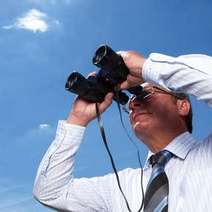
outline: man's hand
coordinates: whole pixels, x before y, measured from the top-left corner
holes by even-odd
[[[144,82],[143,78],[142,77],[142,71],[143,65],[146,59],[143,56],[136,52],[132,51],[119,51],[118,54],[121,55],[124,61],[130,72],[127,77],[127,80],[122,83],[121,83],[120,87],[121,89],[125,89],[139,85]]]
[[[84,126],[88,126],[86,125],[92,120],[96,118],[97,114],[96,115],[96,110],[95,103],[89,103],[82,99],[78,97],[77,97],[73,104],[72,110],[71,111],[67,120],[68,123],[73,124]],[[104,101],[102,103],[98,103],[100,113],[104,112],[111,104],[112,103],[113,93],[108,93],[105,97]]]

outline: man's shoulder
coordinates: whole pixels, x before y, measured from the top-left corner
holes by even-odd
[[[200,140],[196,146],[197,150],[200,149],[205,149],[212,148],[212,131],[208,136],[201,140]]]
[[[211,132],[208,136],[200,141],[197,141],[196,145],[193,147],[189,153],[190,156],[194,156],[196,158],[202,159],[207,158],[207,159],[211,158],[212,160],[212,134]]]

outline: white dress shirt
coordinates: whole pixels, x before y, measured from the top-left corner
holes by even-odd
[[[35,181],[33,193],[36,199],[44,204],[61,211],[88,212],[100,211],[103,212],[127,212],[127,208],[123,198],[118,188],[116,179],[113,173],[101,177],[85,178],[75,179],[73,173],[75,156],[82,140],[85,128],[80,126],[68,124],[64,121],[59,121],[56,137],[46,153],[39,167]],[[186,132],[176,137],[166,148],[175,155],[164,168],[169,180],[169,211],[172,212],[212,212],[212,180],[212,135],[210,135],[201,142],[197,142],[190,133]],[[206,102],[212,107],[212,57],[201,55],[193,55],[181,56],[176,58],[160,54],[152,53],[146,61],[143,70],[143,76],[145,80],[172,90],[191,94]],[[129,203],[132,212],[138,211],[142,200],[142,196],[140,178],[140,169],[133,169],[129,168],[119,172],[120,182]],[[143,171],[143,187],[145,192],[152,169],[148,162],[148,158],[153,154],[149,152]]]

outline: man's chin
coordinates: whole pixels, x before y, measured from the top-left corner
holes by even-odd
[[[138,120],[133,126],[133,130],[136,131],[137,129],[138,127],[139,129],[140,122]]]
[[[140,122],[142,121],[138,121],[136,122],[132,125],[133,129],[133,130],[137,131],[138,130],[143,130],[149,126],[147,125],[149,125],[147,121],[144,121]]]
[[[132,126],[134,131],[137,137],[138,136],[144,134],[146,134],[147,130],[148,132],[149,124],[145,122],[140,122],[138,121]]]

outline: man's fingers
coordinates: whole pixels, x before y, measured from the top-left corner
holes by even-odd
[[[134,87],[141,84],[142,82],[143,81],[139,78],[131,75],[128,75],[127,78],[127,80],[122,83],[121,82],[120,88],[122,89],[126,89],[132,87]]]
[[[103,102],[99,104],[99,108],[101,112],[103,112],[111,105],[114,94],[112,93],[108,93],[105,97],[105,98]]]

